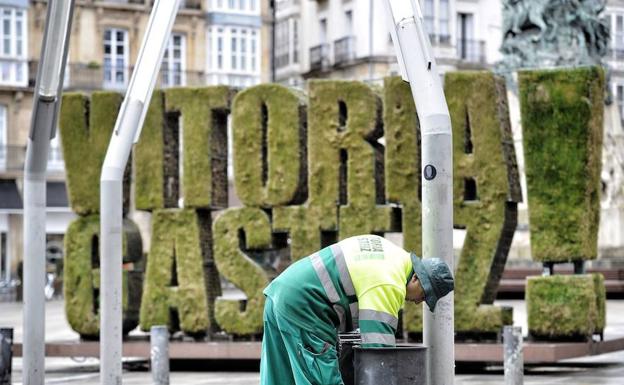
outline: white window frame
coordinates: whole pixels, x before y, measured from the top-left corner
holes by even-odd
[[[24,87],[28,86],[28,68],[27,64],[28,32],[27,10],[22,8],[8,7],[0,7],[0,85],[7,85],[11,86]],[[8,35],[5,35],[5,22],[8,22]],[[16,35],[19,30],[21,36]]]
[[[104,64],[103,68],[104,74],[104,88],[113,89],[125,89],[129,82],[129,73],[128,69],[129,65],[129,33],[127,29],[112,27],[105,28],[102,38],[104,53]],[[119,32],[123,33],[124,39],[121,44],[117,44],[117,33]],[[123,47],[123,53],[119,55],[116,49],[119,45]],[[108,42],[111,47],[109,55],[106,52],[106,46]],[[111,40],[107,41],[106,34],[109,30],[110,31]],[[122,62],[121,69],[118,68],[121,67],[115,63],[121,58]],[[106,59],[110,59],[110,67],[106,65]],[[117,74],[123,75],[121,80],[117,80]],[[110,75],[110,79],[107,79],[107,75]]]
[[[186,35],[182,33],[173,32],[170,37],[163,56],[163,61],[161,67],[161,83],[162,87],[169,87],[182,86],[186,85]],[[174,53],[177,48],[180,52],[180,57],[176,59]],[[175,39],[179,37],[179,47],[175,47]],[[179,70],[176,70],[176,64],[179,64]]]
[[[227,84],[235,86],[247,86],[259,83],[260,69],[260,44],[259,37],[261,31],[257,28],[234,26],[216,25],[207,28],[207,64],[207,84]],[[221,40],[221,46],[218,45]]]
[[[246,14],[250,14],[259,15],[260,13],[258,5],[258,0],[210,0],[208,12],[222,12],[229,13]]]

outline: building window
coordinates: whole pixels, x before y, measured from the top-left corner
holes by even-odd
[[[8,238],[6,232],[1,232],[0,235],[0,282],[8,283],[10,280],[10,262],[8,256],[8,248],[7,242]]]
[[[247,69],[247,47],[248,35],[246,30],[242,30],[241,32],[240,39],[240,66],[242,71],[246,71]]]
[[[0,169],[6,168],[7,150],[8,150],[7,145],[7,131],[6,110],[6,106],[0,104]]]
[[[230,48],[231,54],[231,62],[230,64],[232,69],[235,70],[237,69],[237,64],[238,60],[237,59],[238,55],[237,38],[237,30],[233,29],[231,31],[231,44]]]
[[[23,86],[28,86],[27,65],[27,51],[26,46],[27,42],[26,33],[27,35],[26,11],[22,9],[10,8],[0,8],[0,84],[6,85]]]
[[[299,23],[298,19],[293,19],[293,26],[292,30],[293,42],[293,63],[299,63]]]
[[[616,100],[621,119],[623,122],[624,120],[624,85],[620,84],[616,85]]]
[[[440,41],[448,43],[450,40],[450,35],[449,26],[450,20],[449,13],[449,0],[440,0],[439,7],[439,29]]]
[[[434,20],[434,0],[425,0],[424,3],[423,16],[425,24],[424,26],[426,31],[430,35],[435,35]]]
[[[276,48],[275,57],[276,67],[280,68],[299,63],[299,20],[295,17],[279,21],[276,26]]]
[[[64,161],[61,148],[59,135],[60,135],[58,128],[57,128],[55,137],[50,140],[50,146],[48,154],[48,161],[47,165],[49,170],[62,170],[64,166]]]
[[[276,36],[275,59],[275,67],[280,68],[287,66],[289,61],[288,55],[289,53],[289,36],[288,29],[289,19],[281,21],[277,23],[276,28]]]
[[[161,68],[162,78],[162,87],[180,86],[185,85],[185,35],[178,33],[173,33],[170,38],[164,54]]]
[[[225,84],[242,87],[255,84],[259,81],[258,77],[259,55],[258,30],[254,28],[234,27],[224,26],[219,28],[211,27],[208,30],[208,74],[207,78],[208,84]]]
[[[107,88],[126,88],[128,79],[128,31],[121,29],[112,28],[104,30],[104,86]]]

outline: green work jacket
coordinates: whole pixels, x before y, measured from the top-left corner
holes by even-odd
[[[264,294],[272,299],[275,312],[299,327],[316,333],[327,341],[336,342],[337,333],[360,329],[363,347],[394,346],[399,311],[405,303],[406,284],[412,274],[412,263],[408,252],[381,237],[373,235],[364,235],[349,238],[321,250],[294,263],[279,276],[265,289]]]

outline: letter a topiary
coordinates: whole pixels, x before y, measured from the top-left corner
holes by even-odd
[[[151,248],[148,256],[140,322],[142,330],[146,330],[155,325],[168,325],[173,331],[178,328],[171,316],[173,309],[177,312],[180,330],[192,334],[203,334],[211,327],[202,255],[199,224],[197,215],[194,210],[166,209],[154,211],[152,217],[152,233]]]
[[[233,158],[234,162],[236,192],[243,204],[250,207],[268,207],[299,203],[302,199],[303,186],[305,186],[305,133],[303,123],[305,116],[305,106],[301,96],[283,86],[275,84],[266,84],[249,88],[241,92],[234,98],[233,107],[232,125],[234,148]]]
[[[68,322],[72,329],[81,335],[81,338],[99,338],[99,290],[100,286],[99,253],[99,215],[92,215],[84,217],[79,217],[71,223],[65,235],[64,285],[65,311]],[[138,325],[141,293],[142,272],[137,270],[129,271],[124,270],[123,281],[122,305],[123,309],[123,329],[125,334],[133,329]],[[140,266],[142,257],[142,243],[138,227],[131,220],[124,219],[123,255],[124,263],[134,262],[133,266]]]
[[[543,262],[567,262],[597,258],[597,240],[600,206],[600,180],[603,125],[604,75],[601,69],[593,67],[576,69],[519,72],[519,84],[524,144],[532,255],[535,260]]]
[[[222,275],[245,293],[247,297],[243,311],[238,300],[216,300],[216,318],[219,325],[227,332],[240,335],[255,334],[262,332],[263,317],[262,316],[265,298],[262,292],[268,283],[268,276],[264,270],[240,250],[241,241],[239,234],[243,233],[245,249],[265,249],[270,247],[272,238],[269,217],[259,208],[231,208],[221,213],[215,220],[213,226],[215,262]]]
[[[59,123],[65,166],[69,199],[73,211],[80,215],[99,214],[99,202],[100,194],[99,185],[100,175],[104,159],[117,117],[117,113],[122,101],[122,97],[119,93],[105,92],[94,92],[90,99],[84,94],[67,94],[63,96],[63,101],[60,112]],[[129,179],[125,179],[124,184],[124,197],[129,197]],[[124,202],[124,212],[129,207],[127,198]]]
[[[182,128],[183,154],[183,175],[182,188],[184,200],[184,206],[188,208],[220,208],[227,207],[227,116],[229,112],[231,100],[234,93],[229,87],[222,86],[199,88],[173,88],[165,91],[165,110],[167,114],[179,113],[179,124]]]
[[[511,321],[510,316],[503,308],[491,305],[505,264],[517,222],[517,202],[521,201],[520,187],[508,114],[504,80],[488,72],[447,73],[445,80],[445,93],[453,126],[454,182],[454,225],[466,228],[466,236],[456,272],[455,299],[455,331],[467,333],[499,332],[502,326]]]

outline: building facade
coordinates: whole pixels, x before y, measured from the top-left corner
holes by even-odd
[[[276,0],[276,35],[275,52],[276,80],[285,84],[300,85],[304,79],[314,77],[355,79],[375,81],[398,71],[383,1],[359,0],[322,0],[316,1],[294,0]],[[461,68],[486,68],[499,59],[498,49],[501,41],[501,2],[490,0],[425,0],[421,3],[425,24],[441,72]]]
[[[32,109],[33,91],[44,32],[47,4],[46,0],[0,0],[0,299],[13,298],[19,283],[21,262],[23,257],[23,169]],[[267,0],[182,0],[164,56],[156,86],[161,88],[181,86],[199,86],[223,84],[239,87],[251,86],[268,79],[270,60],[267,56],[270,34]],[[65,92],[90,92],[100,90],[124,92],[128,85],[147,25],[153,0],[76,0],[64,85]],[[69,206],[64,182],[65,178],[62,152],[58,135],[51,143],[48,166],[47,255],[51,270],[62,255],[63,236],[74,215]]]

